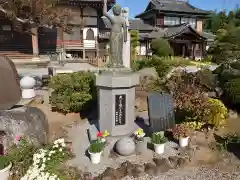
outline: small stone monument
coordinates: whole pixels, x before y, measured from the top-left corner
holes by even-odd
[[[22,98],[25,99],[29,99],[35,97],[36,95],[34,88],[35,84],[36,86],[36,81],[33,77],[27,76],[23,77],[20,81],[20,85],[22,90]]]
[[[5,110],[10,108],[19,102],[21,98],[21,90],[19,84],[19,80],[20,80],[16,69],[14,64],[13,63],[10,59],[6,57],[0,56],[0,110]]]
[[[149,120],[151,131],[154,132],[167,131],[165,130],[171,129],[175,126],[175,122],[174,105],[173,99],[172,95],[167,93],[162,93],[156,92],[154,93],[150,93],[148,96],[148,106]]]

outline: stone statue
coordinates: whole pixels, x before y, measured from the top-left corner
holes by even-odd
[[[114,15],[115,16],[110,15],[107,11],[107,0],[103,0],[104,4],[103,9],[103,15],[107,17],[110,21],[112,25],[110,35],[110,67],[114,68],[118,68],[123,67],[123,58],[122,54],[123,50],[123,43],[127,41],[127,29],[126,22],[125,18],[121,16],[122,10],[120,6],[119,5],[115,5],[112,10]]]

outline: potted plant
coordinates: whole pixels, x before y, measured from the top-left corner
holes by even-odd
[[[136,149],[136,153],[144,153],[142,152],[146,151],[147,147],[147,144],[144,140],[145,133],[144,133],[143,129],[139,128],[138,130],[133,133],[134,139],[135,139]]]
[[[101,155],[103,151],[105,146],[106,146],[106,137],[110,134],[106,131],[103,133],[99,132],[97,135],[97,140],[92,141],[88,150],[88,152],[90,156],[91,162],[94,164],[99,164],[101,159]]]
[[[176,125],[172,132],[173,133],[173,137],[177,140],[179,141],[179,143],[180,147],[184,147],[188,146],[189,142],[189,130],[185,124],[180,124]]]
[[[152,142],[153,146],[154,144],[154,149],[157,154],[163,154],[164,152],[164,145],[167,141],[166,137],[164,136],[164,132],[162,131],[160,132],[156,132],[152,134],[152,140],[151,138]]]
[[[0,179],[3,180],[8,180],[10,175],[10,170],[12,166],[12,164],[8,157],[6,156],[0,156]]]

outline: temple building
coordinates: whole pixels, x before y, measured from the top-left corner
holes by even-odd
[[[11,21],[7,20],[4,16],[0,14],[0,54],[8,52],[8,54],[15,52],[28,53],[36,56],[44,54],[65,52],[73,56],[83,59],[108,56],[108,42],[111,25],[108,19],[102,17],[102,10],[103,4],[102,0],[60,0],[59,6],[71,8],[72,12],[71,18],[69,18],[68,24],[74,26],[72,34],[64,33],[59,29],[39,28],[36,35],[18,33],[14,27]],[[203,31],[204,22],[209,16],[210,12],[196,8],[190,4],[185,0],[152,0],[146,5],[146,9],[141,13],[136,15],[135,19],[129,19],[129,30],[138,30],[140,38],[140,45],[137,49],[138,56],[146,56],[151,55],[151,43],[152,39],[163,38],[167,39],[170,43],[174,51],[174,55],[198,59],[206,57],[206,48],[208,44],[214,41],[214,36]],[[116,3],[115,0],[108,1],[108,10]],[[19,22],[18,28],[25,28]],[[84,26],[79,28],[80,23]]]

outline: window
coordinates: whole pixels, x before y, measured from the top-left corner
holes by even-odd
[[[95,40],[94,35],[94,31],[92,29],[88,29],[86,35],[86,40]]]
[[[193,28],[196,28],[196,19],[194,18],[187,18],[185,17],[181,19],[181,24],[186,23],[190,24]]]
[[[11,25],[3,25],[2,28],[3,31],[11,31]]]
[[[180,17],[176,17],[164,16],[164,25],[176,25],[180,24]]]
[[[96,9],[95,9],[91,7],[88,6],[84,8],[83,11],[83,16],[97,16],[97,12]]]

